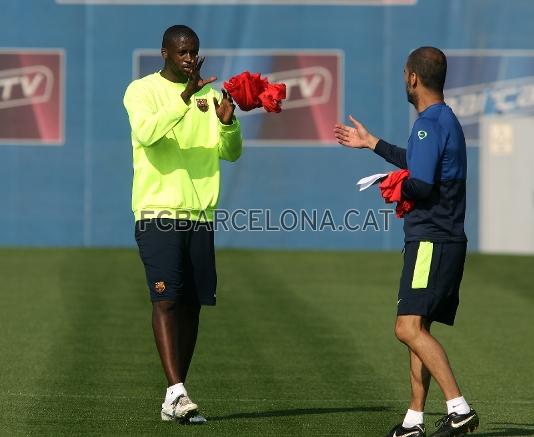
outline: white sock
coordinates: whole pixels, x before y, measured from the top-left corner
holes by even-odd
[[[470,412],[470,407],[466,401],[463,396],[456,398],[446,401],[447,406],[448,414],[454,413],[461,414],[466,414]]]
[[[403,422],[402,425],[405,428],[411,428],[415,426],[416,425],[422,424],[424,423],[423,416],[424,418],[424,413],[409,409],[408,409]]]
[[[173,402],[176,398],[182,395],[187,395],[187,392],[183,383],[179,383],[174,385],[167,388],[166,393],[164,404],[169,404]]]

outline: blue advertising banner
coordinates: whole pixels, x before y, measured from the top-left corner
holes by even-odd
[[[447,50],[448,70],[445,93],[446,101],[453,109],[462,124],[467,142],[476,143],[479,139],[479,118],[486,115],[495,115],[530,114],[534,113],[534,50]]]
[[[359,193],[354,183],[363,176],[390,171],[392,167],[374,154],[340,147],[334,140],[333,125],[353,114],[375,134],[398,146],[406,146],[410,117],[401,73],[408,53],[416,47],[431,45],[445,49],[449,59],[446,99],[458,115],[468,137],[468,198],[466,226],[471,251],[478,249],[479,118],[491,115],[524,116],[534,112],[534,63],[532,54],[534,3],[530,0],[413,1],[409,0],[29,0],[4,0],[0,23],[2,42],[0,57],[0,194],[2,204],[0,244],[15,246],[135,246],[131,208],[132,156],[130,125],[122,101],[131,79],[161,69],[160,43],[164,30],[174,24],[187,24],[198,34],[206,61],[203,73],[219,77],[218,88],[233,75],[248,70],[285,83],[289,94],[280,114],[269,114],[260,109],[238,115],[242,123],[245,145],[241,159],[233,164],[222,163],[219,209],[232,213],[244,210],[262,211],[264,221],[293,223],[291,210],[308,217],[317,212],[319,223],[332,217],[336,224],[318,233],[306,227],[288,232],[218,231],[218,247],[345,249],[381,250],[402,248],[402,220],[392,219],[387,232],[381,211],[386,206],[374,187]],[[360,230],[349,230],[345,218]],[[239,227],[247,217],[236,216]],[[42,147],[51,143],[62,147]]]

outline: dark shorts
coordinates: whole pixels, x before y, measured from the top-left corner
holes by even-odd
[[[135,225],[135,236],[139,249],[141,259],[145,267],[146,277],[152,301],[177,301],[187,304],[216,305],[216,289],[217,279],[215,266],[214,237],[213,227],[211,223],[169,219],[148,219],[137,221]]]
[[[430,321],[439,322],[453,326],[459,301],[459,289],[463,274],[466,252],[466,243],[452,243],[409,242],[405,244],[404,263],[400,284],[397,315],[420,315]]]

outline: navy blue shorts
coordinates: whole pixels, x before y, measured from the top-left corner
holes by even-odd
[[[459,301],[459,290],[464,268],[466,253],[466,243],[462,242],[439,243],[417,242],[406,242],[404,256],[404,263],[398,297],[398,308],[397,315],[420,315],[430,321],[439,322],[453,326]]]
[[[196,222],[163,218],[140,220],[135,223],[135,236],[139,249],[140,256],[145,268],[146,277],[152,301],[176,301],[186,304],[215,305],[217,278],[215,265],[214,236],[212,223],[206,222]]]

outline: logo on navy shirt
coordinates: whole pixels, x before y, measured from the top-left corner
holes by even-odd
[[[422,140],[427,137],[428,133],[427,132],[423,130],[419,130],[417,133],[419,139]]]

